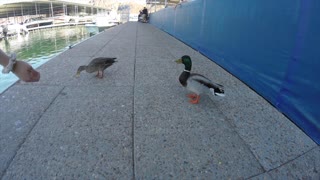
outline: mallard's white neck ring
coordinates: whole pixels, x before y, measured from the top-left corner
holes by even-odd
[[[186,72],[190,73],[190,71],[185,69],[184,72]]]

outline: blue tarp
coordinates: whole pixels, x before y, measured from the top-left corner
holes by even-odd
[[[320,144],[320,84],[318,80],[320,76],[320,17],[320,0],[314,0],[240,0],[195,0],[180,5],[175,8],[171,7],[151,14],[150,23],[174,36],[202,53],[240,79],[270,102],[288,117],[318,144]]]

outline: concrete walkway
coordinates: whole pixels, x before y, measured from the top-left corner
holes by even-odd
[[[38,68],[41,73],[41,80],[37,84],[17,83],[2,94],[0,99],[0,179],[316,179],[320,179],[320,148],[294,124],[248,87],[208,59],[174,38],[149,24],[130,22],[107,30],[73,47]],[[210,99],[204,96],[197,105],[188,104],[187,91],[178,83],[178,78],[184,67],[173,62],[186,53],[193,59],[193,72],[198,72],[225,86],[227,97]],[[94,74],[82,73],[79,79],[74,77],[78,66],[87,64],[93,57],[100,56],[117,57],[118,62],[106,70],[104,79],[95,79]]]

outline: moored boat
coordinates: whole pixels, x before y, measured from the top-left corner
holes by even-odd
[[[38,17],[34,18],[30,18],[25,20],[23,24],[27,29],[38,27],[50,25],[54,24],[53,23],[53,19],[47,19],[43,17]]]

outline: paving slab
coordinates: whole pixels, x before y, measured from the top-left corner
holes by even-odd
[[[263,169],[240,137],[225,120],[223,114],[215,107],[219,105],[212,103],[210,99],[204,99],[201,104],[195,106],[188,103],[183,88],[176,86],[169,87],[165,86],[145,86],[135,88],[135,156],[136,178],[139,179],[210,179],[215,176],[215,179],[246,178],[263,172]]]
[[[169,58],[165,59],[160,57],[154,57],[150,58],[136,58],[136,67],[135,84],[137,87],[146,85],[163,86],[172,86],[172,84],[176,84],[179,83],[178,78],[177,78],[180,74],[182,72],[177,69],[177,65],[173,60],[173,58]]]
[[[274,179],[320,179],[320,147],[316,147],[308,152],[276,169],[269,172],[270,176]]]
[[[20,147],[33,129],[36,125],[43,114],[47,109],[51,103],[56,97],[63,87],[59,86],[50,86],[52,87],[43,86],[15,85],[8,90],[4,93],[0,95],[0,138],[0,178],[2,176],[15,156]]]
[[[266,171],[279,167],[282,164],[296,158],[300,155],[317,146],[314,142],[282,114],[278,111],[262,98],[248,88],[243,86],[239,86],[235,87],[230,87],[228,95],[224,100],[218,99],[221,103],[219,107],[227,118],[228,118],[235,127],[237,131],[250,147],[252,151],[263,166]]]
[[[42,77],[38,83],[26,83],[18,82],[0,95],[0,154],[0,179],[291,179],[319,179],[320,170],[319,147],[287,118],[246,85],[209,59],[177,39],[149,24],[134,22],[129,22],[106,30],[63,52],[38,68]],[[226,98],[211,98],[202,95],[199,105],[188,104],[187,91],[178,83],[178,78],[184,67],[173,62],[183,55],[190,55],[193,60],[192,71],[206,75],[210,79],[225,86]],[[95,57],[101,56],[117,57],[117,63],[105,70],[105,78],[97,79],[94,74],[82,72],[79,78],[74,77],[79,65],[86,65]],[[12,107],[9,111],[6,106]]]
[[[15,157],[6,172],[4,179],[18,179],[22,177],[25,179],[42,179],[61,178],[72,179],[111,178],[130,179],[132,176],[132,135],[132,88],[116,87],[95,88],[87,87],[66,87],[59,95],[41,118],[17,153]]]

